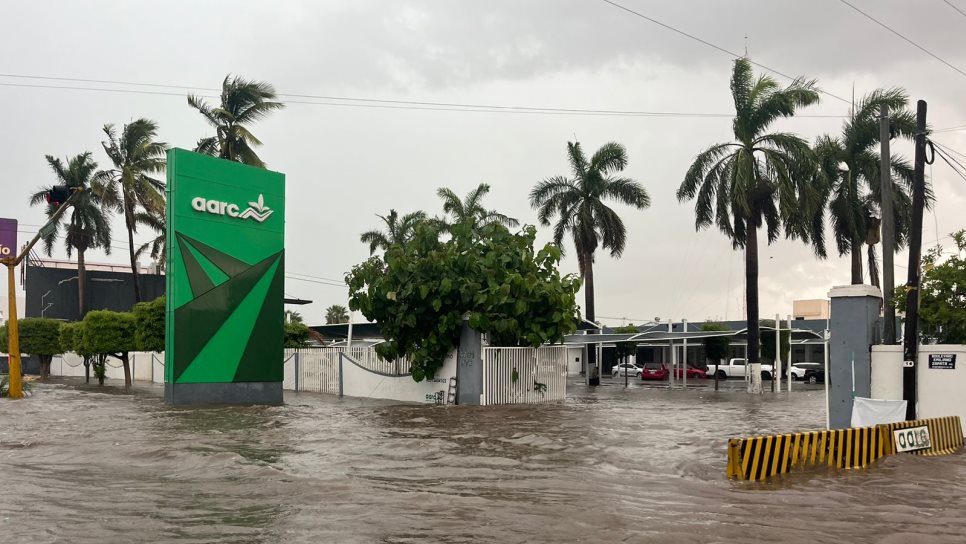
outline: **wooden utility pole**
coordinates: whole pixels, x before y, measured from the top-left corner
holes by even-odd
[[[907,401],[906,420],[916,419],[917,389],[917,365],[919,334],[919,317],[921,246],[923,214],[925,199],[924,170],[926,155],[926,121],[927,103],[920,99],[917,103],[917,115],[915,139],[915,155],[913,185],[913,215],[910,230],[906,310],[903,347],[903,399]]]
[[[883,310],[884,332],[883,343],[889,345],[896,344],[895,309],[893,305],[895,232],[891,174],[890,131],[889,106],[885,104],[881,106],[880,129],[880,143],[881,215],[883,278]]]

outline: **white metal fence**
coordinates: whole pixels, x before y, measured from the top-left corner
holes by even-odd
[[[482,349],[484,372],[483,405],[510,404],[531,404],[564,400],[566,395],[567,349],[562,346],[549,346],[538,348],[523,348],[491,347]]]
[[[284,359],[285,371],[284,388],[299,391],[339,394],[339,355],[343,354],[364,369],[390,376],[403,376],[409,374],[409,361],[403,358],[390,361],[380,359],[373,348],[354,348],[350,350],[343,348],[307,348],[286,350]]]

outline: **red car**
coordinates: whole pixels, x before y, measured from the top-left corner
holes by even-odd
[[[654,362],[645,362],[642,367],[641,380],[667,380],[669,376],[669,371],[662,363]]]
[[[686,375],[688,379],[697,378],[704,379],[708,377],[705,371],[694,367],[689,365],[687,369],[687,373]],[[674,368],[674,375],[676,379],[680,379],[682,376],[682,368]]]

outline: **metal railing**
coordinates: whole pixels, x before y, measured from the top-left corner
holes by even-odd
[[[367,370],[390,376],[402,376],[409,375],[409,361],[404,358],[389,361],[380,358],[372,348],[355,348],[348,350],[344,348],[321,347],[315,348],[285,349],[283,388],[296,391],[317,392],[339,394],[340,374],[339,359],[341,355],[352,362]]]
[[[519,348],[497,347],[483,348],[482,355],[484,370],[483,396],[482,405],[511,404],[532,404],[559,401],[566,397],[567,349],[562,346],[549,346],[538,348]]]

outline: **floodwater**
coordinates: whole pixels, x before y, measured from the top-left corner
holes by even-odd
[[[966,541],[966,454],[937,458],[898,456],[881,460],[871,469],[838,472],[823,468],[762,483],[732,482],[725,479],[727,437],[823,428],[822,388],[802,387],[791,393],[750,398],[731,382],[717,394],[702,384],[686,391],[612,385],[591,389],[572,383],[568,402],[554,405],[479,408],[393,405],[313,394],[290,394],[283,407],[175,408],[163,405],[157,386],[132,391],[64,382],[36,386],[33,399],[0,402],[0,543],[142,543],[332,543],[793,542],[878,543]]]

